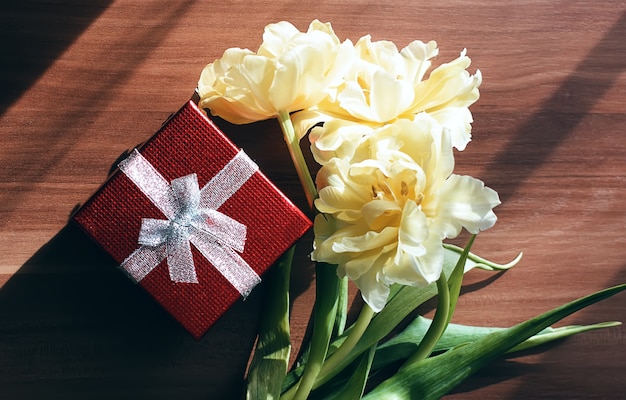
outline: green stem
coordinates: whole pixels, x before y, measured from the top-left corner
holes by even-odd
[[[322,385],[339,372],[341,371],[335,369],[352,350],[361,338],[375,313],[367,304],[364,304],[362,309],[355,323],[351,327],[345,340],[337,350],[325,361],[313,387],[316,388]]]
[[[312,208],[313,204],[313,200],[317,197],[317,192],[315,184],[311,176],[301,149],[299,139],[296,135],[289,113],[284,111],[280,111],[277,117],[280,125],[292,159],[302,186],[304,190],[310,207]]]
[[[281,400],[305,400],[309,396],[326,356],[334,324],[338,301],[337,297],[339,286],[339,279],[337,275],[335,266],[323,263],[316,263],[316,299],[313,314],[313,328],[309,353],[305,368],[300,380],[286,392],[281,396]]]
[[[448,283],[444,273],[440,277],[437,281],[438,297],[438,303],[436,312],[429,328],[414,354],[411,356],[403,366],[403,368],[426,358],[431,354],[433,349],[448,325],[448,316],[450,309],[450,293]]]

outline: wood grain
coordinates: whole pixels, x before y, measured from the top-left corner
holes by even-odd
[[[247,301],[236,304],[201,341],[195,342],[143,292],[130,282],[94,244],[66,221],[73,208],[92,194],[106,178],[110,166],[122,152],[146,139],[191,96],[202,68],[229,47],[258,47],[265,24],[285,19],[304,29],[313,18],[332,22],[339,37],[355,40],[370,32],[374,40],[389,39],[401,47],[416,39],[438,41],[441,63],[453,59],[464,47],[484,77],[480,100],[474,107],[473,142],[457,158],[457,171],[478,177],[498,191],[504,203],[496,209],[500,222],[478,238],[475,251],[503,262],[524,251],[524,262],[506,274],[471,273],[467,280],[454,322],[507,327],[575,298],[626,281],[626,157],[626,5],[621,1],[454,1],[426,2],[322,1],[223,2],[108,0],[85,2],[74,0],[38,1],[12,1],[0,7],[1,58],[0,75],[0,343],[0,399],[164,398],[209,399],[237,398],[264,294],[261,286]],[[475,375],[451,395],[450,399],[529,398],[580,399],[621,399],[626,390],[625,330],[622,326],[575,337],[518,358],[501,361]],[[307,207],[274,121],[237,127],[218,121],[230,137],[256,159],[264,172],[303,209]],[[292,284],[294,345],[303,336],[313,297],[313,268],[306,260],[311,235],[303,240]],[[626,319],[623,293],[568,318],[564,323],[587,323]]]

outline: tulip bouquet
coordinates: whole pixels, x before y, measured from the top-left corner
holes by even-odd
[[[574,301],[511,328],[484,328],[449,324],[460,292],[463,275],[473,268],[499,270],[513,267],[520,257],[503,266],[469,252],[474,236],[497,222],[493,209],[500,203],[497,193],[475,178],[454,174],[454,150],[463,151],[470,141],[472,117],[468,107],[479,98],[480,72],[469,73],[470,60],[463,50],[456,59],[433,68],[432,63],[438,52],[436,42],[414,41],[400,51],[390,41],[373,41],[368,34],[355,42],[340,41],[329,24],[315,20],[304,33],[286,21],[267,25],[257,52],[233,47],[203,70],[198,84],[199,106],[232,123],[243,124],[277,117],[298,175],[315,216],[312,258],[316,263],[316,299],[308,335],[294,366],[290,366],[289,305],[289,279],[294,251],[285,254],[266,276],[269,288],[254,355],[247,374],[247,399],[396,399],[439,398],[480,367],[502,355],[587,330],[613,326],[618,322],[550,329],[551,324],[580,309],[625,289],[624,284]],[[364,302],[359,317],[347,327],[348,279],[357,287]],[[437,308],[432,320],[419,316],[399,331],[395,329],[422,303],[437,296]],[[299,141],[308,136],[313,157],[320,166],[314,181],[303,155]],[[443,242],[458,236],[463,228],[473,235],[465,249]]]

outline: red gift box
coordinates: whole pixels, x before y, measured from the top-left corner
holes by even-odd
[[[73,219],[110,254],[118,263],[197,339],[241,296],[246,296],[267,268],[311,227],[311,221],[259,171],[257,166],[221,132],[193,102],[189,101],[148,141],[121,163],[105,185],[78,210]]]

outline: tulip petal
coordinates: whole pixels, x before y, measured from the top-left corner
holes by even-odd
[[[391,120],[405,111],[411,104],[414,98],[414,93],[413,86],[406,81],[399,80],[382,71],[376,71],[373,77],[370,90],[370,109],[368,113],[370,116],[375,115],[375,120],[379,122],[383,122]]]
[[[382,282],[380,280],[375,272],[371,271],[368,273],[363,275],[354,281],[361,291],[361,295],[364,301],[371,307],[374,312],[380,312],[385,306],[390,290],[389,286]]]
[[[483,181],[467,176],[451,175],[441,189],[437,213],[439,217],[436,221],[437,227],[447,238],[455,238],[463,227],[474,234],[489,228],[495,224],[497,218],[492,209],[500,203],[497,193],[484,185]]]

